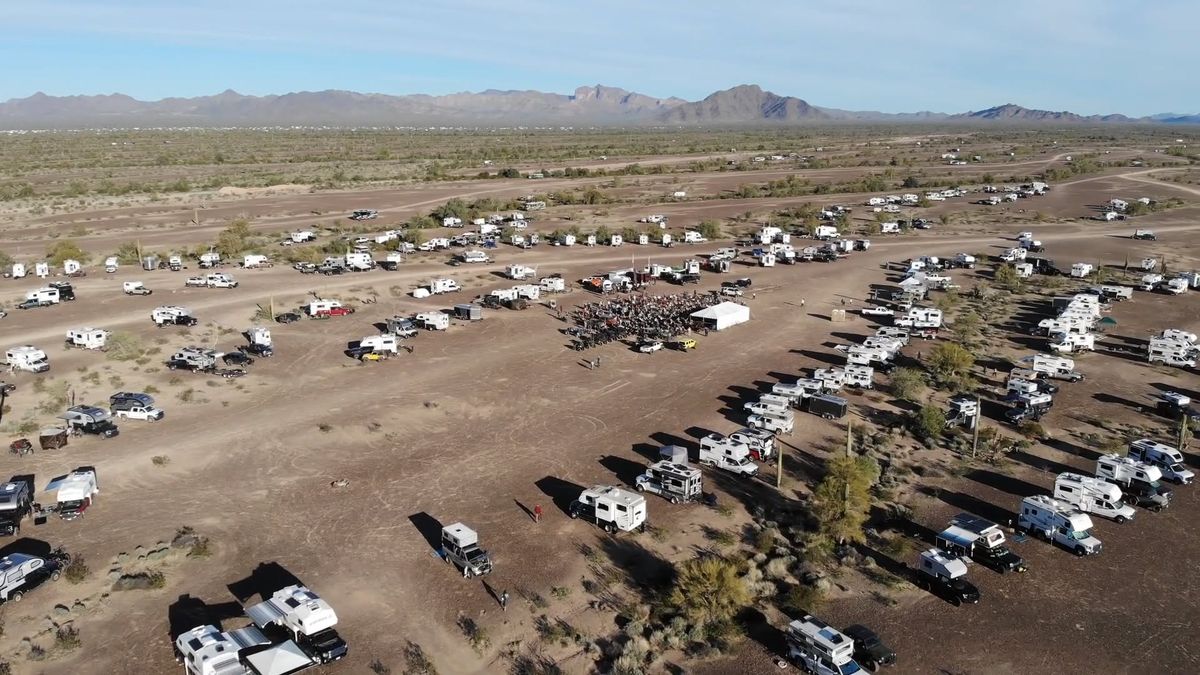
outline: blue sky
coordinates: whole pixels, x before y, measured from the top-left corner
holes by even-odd
[[[656,96],[698,99],[716,90],[748,82],[822,106],[860,110],[958,112],[1011,102],[1031,107],[1085,113],[1200,113],[1200,77],[1193,71],[1200,62],[1200,3],[1195,0],[1004,0],[910,0],[903,2],[868,0],[508,0],[501,2],[482,0],[339,0],[1,0],[0,5],[0,100],[42,92],[59,95],[123,92],[141,99],[212,94],[228,89],[254,95],[329,88],[395,94],[524,89],[569,93],[578,85],[602,83]]]

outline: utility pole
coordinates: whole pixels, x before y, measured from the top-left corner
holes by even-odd
[[[972,454],[972,459],[976,459],[979,438],[981,417],[981,401],[978,395],[976,397],[976,411],[974,416],[973,427]]]
[[[847,417],[846,457],[850,459],[853,455],[852,424],[852,418]],[[843,498],[844,500],[843,509],[848,511],[850,499],[850,490],[849,479],[844,484],[844,493]]]
[[[1181,416],[1180,420],[1177,446],[1180,451],[1186,450],[1186,446],[1189,434],[1188,421],[1188,414],[1186,413]]]
[[[777,477],[776,484],[777,490],[782,490],[783,466],[783,445],[782,441],[777,441],[776,445],[777,457]]]

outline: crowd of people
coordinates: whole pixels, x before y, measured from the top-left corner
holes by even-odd
[[[698,329],[695,320],[690,317],[693,312],[718,304],[721,298],[715,293],[692,293],[665,295],[629,294],[602,301],[588,303],[575,308],[570,314],[574,327],[568,332],[575,337],[575,350],[582,350],[615,341],[633,338],[639,341],[652,340],[666,340]]]

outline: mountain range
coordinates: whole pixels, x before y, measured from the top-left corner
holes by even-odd
[[[1120,114],[1090,116],[1025,108],[1014,104],[955,114],[931,112],[899,113],[842,110],[815,106],[800,98],[775,94],[754,85],[742,85],[716,92],[699,101],[654,97],[604,85],[579,87],[571,96],[537,91],[492,90],[436,96],[416,94],[399,96],[332,90],[249,97],[230,90],[211,96],[141,101],[123,94],[54,97],[41,93],[0,103],[0,129],[38,129],[171,127],[324,126],[349,127],[551,125],[590,126],[645,126],[652,125],[715,126],[866,122],[1050,123],[1069,124],[1148,123],[1159,124],[1200,124],[1200,116],[1170,113],[1134,119]]]

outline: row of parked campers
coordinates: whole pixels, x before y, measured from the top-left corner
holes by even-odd
[[[201,625],[181,634],[173,644],[176,657],[189,675],[278,675],[294,673],[345,658],[349,647],[336,631],[337,615],[329,604],[305,586],[293,585],[278,590],[266,601],[244,608],[253,625],[226,632],[212,625]]]
[[[80,466],[65,475],[56,478],[47,485],[46,491],[55,493],[55,510],[63,520],[74,520],[85,513],[99,491],[99,487],[96,469],[91,466]],[[0,536],[15,536],[20,534],[22,520],[32,513],[36,488],[34,474],[15,475],[0,486]],[[5,581],[4,575],[0,573],[0,583]]]
[[[1177,329],[1169,329],[1149,339],[1147,358],[1150,363],[1162,363],[1166,365],[1179,367],[1194,368],[1200,353],[1200,347],[1197,343],[1197,335]]]

